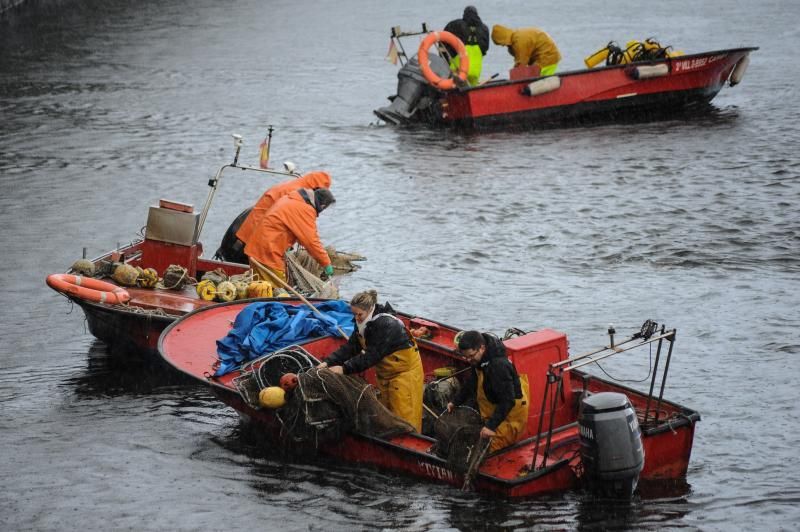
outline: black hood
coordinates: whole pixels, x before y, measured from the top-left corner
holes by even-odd
[[[507,358],[506,349],[503,343],[496,335],[488,333],[481,333],[486,344],[486,353],[481,361],[481,365],[488,362],[490,359],[499,358]]]
[[[478,14],[477,9],[473,6],[467,6],[464,10],[462,18],[468,25],[473,26],[478,26],[482,24],[482,21]]]

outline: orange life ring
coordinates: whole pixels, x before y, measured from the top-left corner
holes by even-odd
[[[116,304],[125,303],[131,299],[129,292],[125,289],[111,283],[92,278],[69,274],[50,274],[46,280],[47,284],[56,291],[67,294],[89,301],[101,303]]]
[[[418,52],[418,59],[422,74],[429,83],[440,90],[453,90],[456,86],[454,79],[450,78],[444,79],[435,74],[430,67],[429,62],[429,55],[428,51],[431,46],[438,42],[443,42],[449,45],[457,51],[459,58],[459,69],[456,75],[462,81],[466,81],[469,68],[469,59],[464,45],[460,39],[452,33],[445,31],[428,33],[421,43]]]

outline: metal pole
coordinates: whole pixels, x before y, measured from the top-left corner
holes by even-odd
[[[649,416],[650,405],[652,400],[654,387],[657,376],[657,369],[659,364],[661,348],[662,348],[663,339],[659,341],[653,369],[653,374],[651,380],[646,407],[644,415],[644,423],[646,423]]]
[[[668,340],[670,344],[665,365],[665,368],[663,373],[661,387],[658,401],[656,406],[655,415],[655,422],[658,423],[658,417],[663,397],[664,390],[670,363],[672,351],[674,344],[674,338],[675,334],[673,330],[672,340]]]
[[[536,468],[536,458],[538,454],[544,417],[549,389],[551,382],[551,378],[556,378],[552,373],[548,373],[545,386],[537,429],[536,436],[536,440],[531,465],[531,469],[533,472]]]
[[[559,376],[559,378],[555,396],[551,403],[551,408],[549,424],[545,449],[543,454],[542,467],[545,468],[551,445],[551,440],[557,404],[559,395],[561,395],[561,391],[563,386],[563,374]]]

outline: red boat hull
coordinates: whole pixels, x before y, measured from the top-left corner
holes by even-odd
[[[188,286],[180,290],[125,287],[132,299],[123,305],[92,302],[70,294],[63,295],[82,308],[86,317],[88,328],[91,334],[108,345],[111,352],[118,355],[149,359],[158,359],[157,341],[166,327],[180,317],[194,310],[214,304],[199,298],[193,286]],[[161,273],[174,263],[187,268],[187,275],[196,279],[205,272],[221,268],[231,275],[243,273],[247,266],[201,258],[202,244],[186,246],[145,239],[99,257],[91,261],[98,267],[105,262],[125,261],[128,265],[153,268]],[[105,281],[115,283],[110,278]]]
[[[593,121],[606,119],[621,120],[662,115],[666,116],[690,105],[707,103],[713,99],[729,78],[734,67],[755,48],[738,48],[676,57],[654,61],[558,73],[560,88],[535,96],[526,96],[522,90],[532,82],[543,78],[493,82],[482,86],[442,93],[442,98],[430,117],[436,125],[471,128],[514,124],[525,127],[536,127],[552,124]],[[667,65],[666,75],[644,79],[635,79],[636,68],[655,65]]]
[[[530,407],[527,438],[486,458],[474,482],[476,490],[511,497],[520,497],[575,488],[581,483],[580,438],[577,421],[578,403],[583,392],[625,392],[641,419],[647,407],[648,395],[575,370],[568,375],[560,395],[549,394],[542,409]],[[254,408],[242,399],[232,381],[242,373],[237,370],[217,378],[211,376],[217,363],[216,340],[226,335],[235,317],[246,303],[232,302],[198,310],[169,326],[159,340],[159,351],[166,361],[180,371],[211,386],[221,400],[261,426],[266,435],[277,439],[280,428],[279,421],[271,410]],[[370,465],[460,487],[464,477],[448,468],[447,462],[429,451],[435,441],[425,435],[410,434],[384,439],[350,433],[341,441],[320,446],[319,452],[345,461]],[[696,412],[667,401],[660,401],[661,422],[642,424],[645,463],[640,480],[676,480],[684,478],[687,472],[696,421],[700,418]],[[567,338],[563,333],[546,329],[504,341],[507,351],[518,372],[528,376],[533,404],[545,395],[547,372],[551,365],[568,358]],[[453,349],[452,341],[457,329],[433,321],[400,314],[401,319],[412,326],[423,320],[432,332],[432,337],[419,342],[426,378],[433,378],[433,369],[444,366],[464,367],[466,363]],[[344,340],[327,337],[310,341],[302,345],[308,352],[322,359]],[[549,451],[545,453],[545,435],[535,438],[543,411],[542,427],[553,426]],[[364,377],[374,384],[374,373],[368,370]],[[535,452],[537,469],[530,471]]]

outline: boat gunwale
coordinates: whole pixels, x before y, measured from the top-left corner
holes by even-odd
[[[497,80],[489,82],[483,85],[459,88],[453,91],[439,91],[445,98],[457,95],[466,94],[475,91],[483,91],[491,88],[522,84],[527,84],[535,80],[542,79],[549,77],[570,77],[598,72],[609,71],[616,69],[624,69],[642,65],[650,65],[711,55],[728,54],[739,52],[744,52],[749,53],[758,50],[760,47],[743,47],[739,48],[735,48],[710,51],[665,58],[648,60],[631,63],[616,65],[605,65],[589,69],[589,68],[557,72],[549,76],[537,76],[512,80],[508,79]]]

